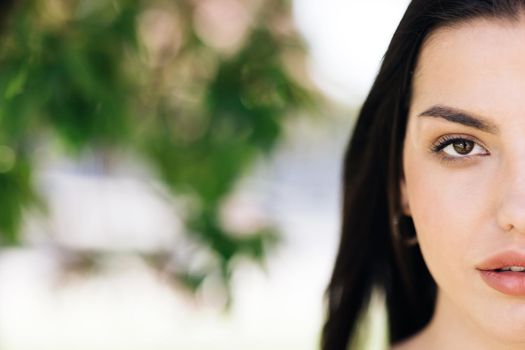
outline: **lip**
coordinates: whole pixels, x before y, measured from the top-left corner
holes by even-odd
[[[521,252],[513,251],[507,251],[491,256],[476,267],[485,283],[490,287],[504,294],[512,296],[525,296],[525,272],[515,272],[511,271],[497,272],[495,270],[510,266],[516,266],[525,267],[525,251]]]

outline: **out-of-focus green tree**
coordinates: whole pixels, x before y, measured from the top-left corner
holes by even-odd
[[[180,214],[189,237],[215,257],[214,263],[196,272],[183,266],[175,272],[176,278],[195,289],[207,275],[218,274],[226,286],[232,271],[233,257],[246,256],[261,262],[267,249],[278,237],[275,229],[269,226],[250,232],[230,232],[221,224],[220,213],[224,200],[239,179],[259,157],[272,151],[280,137],[284,120],[295,110],[312,107],[314,99],[311,91],[291,73],[304,56],[301,41],[293,28],[288,0],[27,0],[17,2],[3,18],[0,51],[0,196],[2,203],[0,214],[0,231],[3,244],[19,244],[21,220],[25,209],[36,206],[45,209],[45,199],[39,196],[33,185],[34,149],[50,139],[57,140],[72,158],[89,149],[101,151],[114,149],[125,150],[141,157],[148,163],[173,195],[187,204]]]

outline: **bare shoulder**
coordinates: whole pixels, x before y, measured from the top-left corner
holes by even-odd
[[[417,350],[416,346],[415,348],[413,344],[409,339],[409,341],[405,341],[391,346],[390,350]]]
[[[390,350],[417,350],[422,348],[418,347],[417,343],[410,339],[411,340],[404,341],[400,343],[391,346]]]

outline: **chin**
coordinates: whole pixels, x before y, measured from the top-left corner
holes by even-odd
[[[496,316],[489,320],[491,324],[485,324],[487,331],[493,334],[495,339],[503,343],[508,343],[518,348],[525,348],[525,300],[520,305],[512,307],[512,311],[502,314],[500,309],[500,316]]]

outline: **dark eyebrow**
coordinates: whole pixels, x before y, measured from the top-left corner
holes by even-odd
[[[427,117],[433,117],[442,118],[449,121],[460,124],[494,134],[498,133],[499,131],[498,127],[492,123],[480,117],[471,115],[461,110],[456,108],[439,105],[435,105],[428,109],[418,115],[418,117],[426,116]]]

